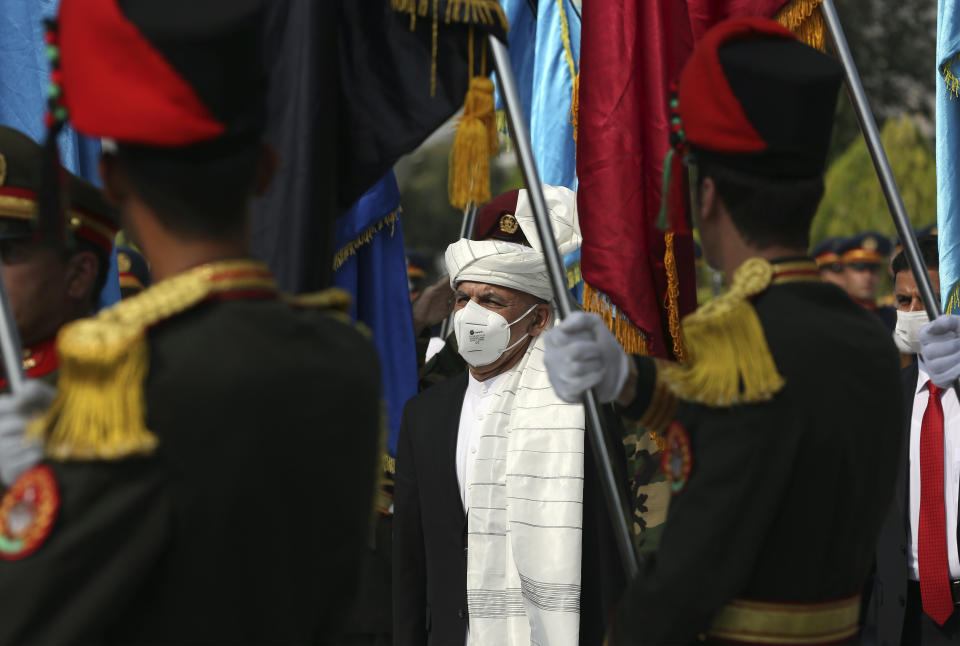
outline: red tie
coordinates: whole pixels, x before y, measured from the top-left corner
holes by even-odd
[[[920,454],[921,492],[919,526],[919,575],[923,611],[941,627],[954,611],[949,574],[944,497],[944,466],[943,437],[944,419],[940,396],[943,389],[928,381],[930,396],[921,422]]]

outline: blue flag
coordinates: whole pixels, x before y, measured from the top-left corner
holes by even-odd
[[[502,5],[511,27],[508,33],[509,52],[525,117],[529,125],[532,148],[542,183],[577,190],[576,163],[576,150],[571,113],[573,86],[579,69],[580,47],[580,0],[552,0],[532,3],[527,0],[502,0]],[[582,302],[583,285],[579,251],[565,259],[571,292],[578,302]],[[498,92],[497,107],[504,109]]]
[[[388,421],[388,451],[391,456],[396,456],[397,437],[403,408],[407,400],[417,394],[417,359],[407,276],[405,252],[399,216],[400,195],[395,176],[392,170],[372,188],[346,213],[336,220],[335,229],[334,285],[349,292],[353,298],[351,315],[370,329],[381,360],[382,383]]]
[[[939,268],[941,291],[944,309],[949,312],[960,312],[960,284],[960,199],[958,195],[960,171],[960,4],[955,0],[939,0],[937,30],[936,145],[937,199],[938,238],[940,262]]]
[[[511,26],[508,37],[510,56],[526,118],[529,124],[534,155],[543,183],[576,190],[576,152],[570,113],[573,84],[579,68],[580,46],[580,3],[569,0],[554,0],[532,3],[527,0],[503,0],[502,5]]]
[[[31,0],[27,2],[4,2],[0,17],[0,62],[0,124],[17,129],[42,144],[46,135],[44,121],[49,81],[49,66],[46,58],[43,19],[55,16],[60,0]],[[95,184],[100,184],[97,167],[100,151],[100,141],[80,136],[69,127],[65,127],[58,138],[61,162],[69,171]],[[120,293],[115,248],[112,254],[106,283],[100,297],[101,307],[120,301]]]

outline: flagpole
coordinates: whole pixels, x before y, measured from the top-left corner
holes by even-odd
[[[506,109],[518,160],[525,181],[554,294],[560,319],[566,318],[571,312],[566,275],[556,244],[550,244],[553,236],[540,179],[534,158],[528,131],[522,112],[519,94],[506,47],[492,34],[489,39],[504,105]],[[639,565],[627,520],[628,511],[615,475],[606,442],[595,392],[589,390],[584,395],[587,431],[602,481],[602,486],[613,526],[618,549],[629,580],[635,579],[639,573]]]
[[[841,24],[832,0],[823,0],[821,8],[837,54],[842,67],[849,95],[868,149],[902,245],[918,287],[927,313],[931,320],[940,315],[940,305],[935,296],[931,281],[921,255],[917,239],[908,217],[879,134],[877,126]]]
[[[17,327],[12,311],[2,271],[0,271],[0,354],[2,354],[3,366],[10,392],[16,394],[21,391],[25,379],[22,366],[22,350]]]

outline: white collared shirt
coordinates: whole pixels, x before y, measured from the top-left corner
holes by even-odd
[[[944,496],[948,559],[951,579],[960,579],[960,558],[957,541],[958,493],[960,485],[960,408],[955,391],[948,387],[940,394],[944,417]],[[928,382],[929,378],[921,363],[916,388],[911,420],[909,444],[909,519],[908,536],[910,547],[908,554],[909,578],[919,581],[918,536],[921,492],[920,447],[921,423],[929,398]]]
[[[467,487],[468,477],[472,472],[476,457],[481,428],[497,387],[507,373],[501,374],[481,382],[468,373],[468,384],[462,406],[458,434],[456,454],[456,469],[459,488],[465,514],[469,508],[469,492]]]

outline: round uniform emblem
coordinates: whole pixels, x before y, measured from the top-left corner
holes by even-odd
[[[670,485],[673,494],[679,494],[685,487],[692,468],[692,454],[689,435],[683,426],[678,422],[674,421],[669,427],[665,439],[665,447],[662,454],[661,465]]]
[[[126,273],[130,272],[132,266],[132,262],[128,254],[121,252],[117,252],[117,264],[119,273]]]
[[[9,560],[19,560],[35,552],[49,535],[54,524],[60,504],[59,492],[55,477],[51,469],[46,465],[39,465],[23,473],[6,493],[0,503],[0,559]]]

